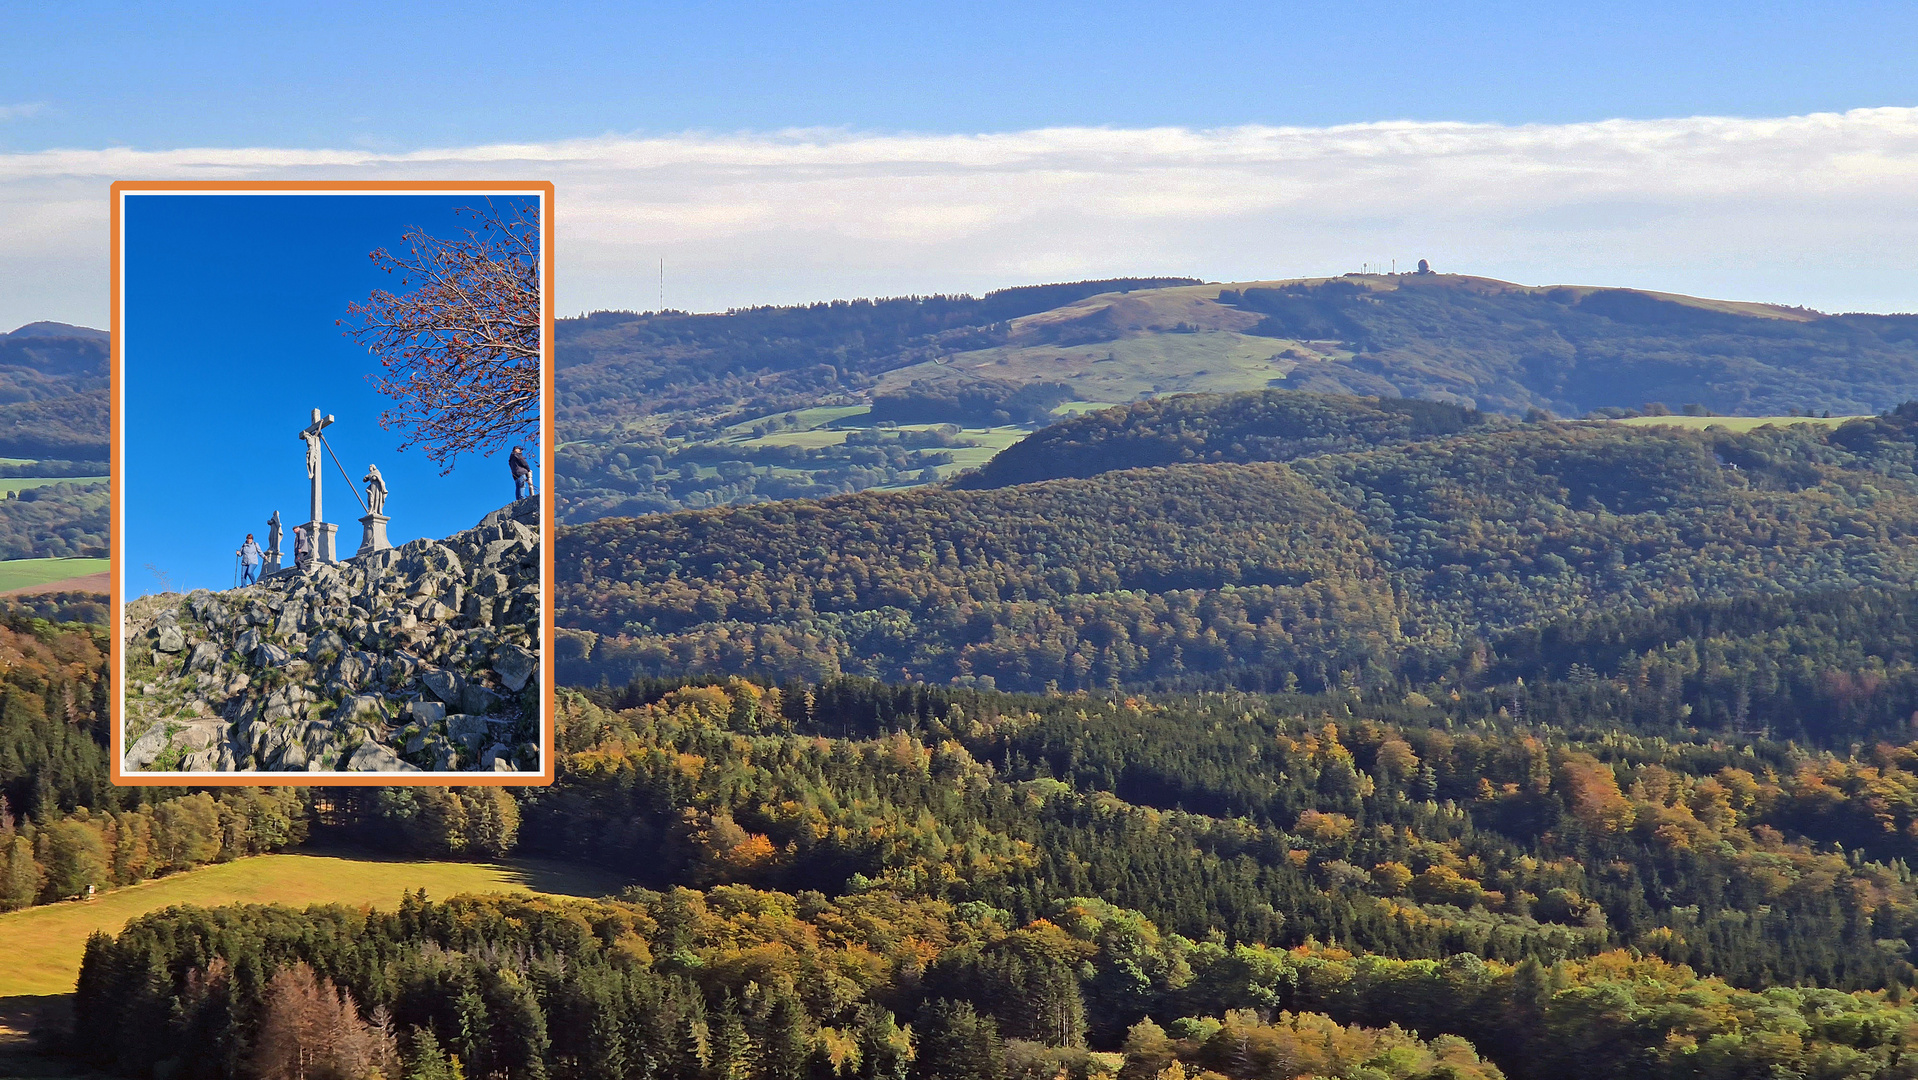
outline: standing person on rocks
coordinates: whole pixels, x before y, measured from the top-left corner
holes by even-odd
[[[515,484],[515,499],[524,498],[535,493],[531,477],[532,469],[520,446],[514,446],[511,451],[508,462]]]
[[[310,571],[312,560],[312,549],[307,534],[306,525],[298,525],[293,528],[294,542],[294,560],[296,568],[302,572]]]
[[[249,585],[256,582],[263,555],[262,551],[255,540],[253,534],[248,533],[238,552],[242,567],[241,586]]]

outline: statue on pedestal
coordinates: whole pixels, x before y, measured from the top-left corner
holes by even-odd
[[[270,574],[282,567],[280,544],[282,536],[282,527],[278,511],[274,510],[267,523],[268,546],[261,575]]]
[[[362,480],[367,483],[366,496],[366,505],[369,513],[375,515],[383,515],[383,504],[388,491],[380,471],[375,464],[370,464],[368,473]]]
[[[356,554],[363,555],[392,547],[386,536],[386,527],[389,519],[383,512],[387,489],[382,475],[376,465],[369,464],[369,470],[363,480],[366,484],[366,496],[364,501],[369,512],[360,519],[363,526],[363,540]]]

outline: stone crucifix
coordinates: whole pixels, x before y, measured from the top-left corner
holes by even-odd
[[[306,470],[311,483],[311,521],[318,522],[323,520],[322,503],[322,480],[323,476],[322,441],[324,428],[332,424],[335,418],[331,415],[322,416],[321,410],[316,408],[312,410],[312,423],[298,433],[298,437],[306,443]]]
[[[335,562],[333,539],[337,526],[326,524],[323,519],[322,498],[323,456],[324,450],[323,430],[336,421],[332,415],[324,415],[317,407],[312,412],[310,425],[300,431],[297,436],[306,444],[306,466],[311,486],[311,518],[306,532],[314,547],[315,562]]]

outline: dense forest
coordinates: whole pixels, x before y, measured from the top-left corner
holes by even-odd
[[[79,593],[9,599],[0,618],[0,912],[65,899],[98,888],[132,884],[177,870],[296,845],[307,837],[308,794],[290,789],[222,789],[213,794],[163,788],[122,788],[111,785],[105,751],[109,720],[105,629],[83,621],[51,622],[34,611],[65,617],[103,615],[98,598]]]
[[[0,333],[0,455],[13,457],[104,460],[107,456],[108,335],[100,331],[54,323],[35,323],[10,333]]]
[[[1278,390],[1145,401],[1050,426],[959,483],[591,522],[561,531],[559,719],[556,784],[542,789],[117,789],[105,783],[105,667],[99,631],[12,609],[0,628],[0,906],[18,907],[312,841],[473,860],[529,854],[606,868],[633,885],[602,901],[408,895],[396,908],[170,907],[88,943],[67,1052],[125,1076],[815,1080],[1567,1080],[1914,1077],[1918,1063],[1918,404],[1842,424],[1688,431],[1498,415],[1574,399],[1588,362],[1613,364],[1674,402],[1726,363],[1810,411],[1841,354],[1858,388],[1900,378],[1906,323],[1588,290],[1512,290],[1456,279],[1251,288],[1219,297],[1273,338],[1352,345],[1350,361],[1299,361],[1299,384],[1417,369],[1450,403]],[[597,316],[570,327],[584,373],[566,423],[610,425],[575,453],[568,492],[628,500],[767,499],[774,480],[805,496],[856,454],[868,488],[941,467],[960,436],[938,424],[1037,416],[1060,391],[1012,384],[905,385],[871,404],[924,430],[864,428],[830,447],[722,434],[746,423],[811,434],[795,411],[821,393],[870,392],[889,363],[993,341],[1013,319],[1130,283],[702,316]],[[621,402],[643,389],[672,423],[616,432]],[[1479,345],[1440,357],[1407,334],[1425,324]],[[710,408],[751,388],[759,421]],[[1464,372],[1491,389],[1471,402],[1452,385]]]
[[[1525,720],[1501,694],[1308,695],[1030,696],[861,682],[771,687],[733,681],[650,684],[563,701],[561,783],[518,793],[522,846],[624,869],[639,885],[614,901],[407,898],[398,911],[170,908],[90,943],[76,1001],[84,1054],[111,1068],[208,1077],[293,1075],[302,1063],[332,1075],[642,1077],[1157,1077],[1166,1075],[1395,1077],[1906,1076],[1918,900],[1908,793],[1918,789],[1918,748],[1888,744],[1849,758],[1808,753],[1783,743],[1578,732]]]
[[[917,430],[898,430],[890,421],[845,432],[843,441],[814,446],[776,443],[742,445],[736,441],[625,433],[617,442],[570,444],[558,458],[555,485],[565,521],[586,521],[740,503],[826,497],[879,487],[936,482],[939,467],[953,463],[953,450],[977,445],[948,422]],[[796,412],[760,419],[748,433],[778,435],[801,424]]]
[[[1497,635],[1579,615],[1626,615],[1699,600],[1918,584],[1918,489],[1912,421],[1898,413],[1841,427],[1768,427],[1744,434],[1584,423],[1477,424],[1463,411],[1270,394],[1145,404],[1131,410],[1166,421],[1133,437],[1125,418],[1091,417],[1033,437],[1045,449],[1016,459],[1072,471],[1101,455],[1162,460],[1188,440],[1246,462],[1142,468],[975,491],[937,488],[591,523],[561,532],[562,675],[577,683],[699,671],[815,679],[841,673],[1037,690],[1048,688],[1375,685],[1432,666]],[[1337,449],[1277,462],[1245,461],[1263,454],[1293,455],[1317,439]]]
[[[1278,390],[1261,393],[1226,395],[1179,395],[1091,413],[1060,421],[995,456],[986,466],[960,479],[954,486],[965,489],[983,489],[1071,477],[1088,477],[1115,470],[1182,464],[1289,460],[1325,453],[1350,452],[1473,429],[1509,426],[1510,420],[1449,404],[1415,399],[1350,397]]]
[[[109,550],[110,518],[109,487],[105,482],[62,482],[21,489],[0,500],[0,559],[49,558],[106,558]]]

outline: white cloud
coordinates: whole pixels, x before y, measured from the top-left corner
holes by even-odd
[[[11,120],[29,118],[40,114],[46,111],[48,105],[44,102],[31,102],[29,103],[0,104],[0,122]]]
[[[1226,280],[1346,271],[1365,261],[1430,259],[1441,268],[1535,282],[1615,284],[1842,309],[1915,310],[1918,294],[1918,109],[1886,108],[1773,119],[1701,118],[1528,126],[1395,122],[1320,128],[1137,129],[1063,128],[985,135],[883,135],[823,130],[605,138],[387,153],[365,149],[67,150],[0,156],[0,273],[19,285],[0,293],[0,325],[50,318],[104,323],[107,185],[112,179],[343,178],[554,179],[558,188],[560,310],[653,306],[658,258],[666,258],[668,304],[696,309],[864,295],[977,290],[1065,277],[1176,273]]]

